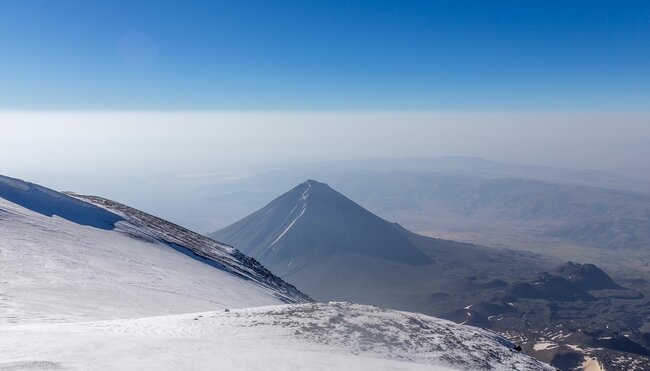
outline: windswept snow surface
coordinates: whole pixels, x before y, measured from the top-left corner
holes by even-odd
[[[96,196],[86,196],[69,193],[75,197],[105,208],[123,216],[129,223],[119,223],[118,230],[137,238],[163,242],[180,252],[208,264],[248,280],[253,281],[274,291],[276,295],[285,302],[298,302],[311,301],[307,296],[272,273],[253,258],[243,254],[231,246],[226,245],[167,221],[122,204]]]
[[[386,310],[375,307],[342,303],[317,304],[310,303],[147,318],[67,324],[17,325],[4,328],[0,337],[0,368],[29,369],[35,365],[47,365],[54,369],[75,369],[202,370],[209,369],[232,370],[337,370],[554,370],[514,350],[513,344],[490,332],[418,314]]]
[[[291,370],[295,369],[442,370],[458,369],[481,370],[547,370],[545,366],[514,350],[514,345],[490,332],[422,315],[342,303],[318,304],[236,249],[122,204],[96,197],[60,193],[15,179],[0,177],[0,370]]]
[[[15,179],[0,177],[0,323],[49,322],[65,322],[138,317],[307,301],[307,297],[272,274],[258,263],[235,249],[144,213],[107,200],[96,199],[96,205],[38,186]],[[95,221],[115,220],[113,228],[101,228],[107,225]]]
[[[117,215],[99,207],[80,201],[68,196],[41,186],[30,183],[17,179],[0,176],[0,197],[13,203],[46,216],[51,216],[55,215],[78,224],[109,230],[115,228],[115,223],[123,219]]]

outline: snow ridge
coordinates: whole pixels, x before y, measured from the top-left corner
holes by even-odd
[[[219,242],[167,221],[114,201],[95,196],[81,195],[69,192],[68,195],[100,207],[122,216],[125,220],[117,224],[116,230],[127,234],[135,238],[166,243],[179,251],[179,246],[190,251],[190,256],[195,255],[199,258],[208,259],[218,264],[220,268],[233,274],[258,283],[273,290],[278,298],[287,303],[311,301],[309,297],[276,276],[254,259],[243,254],[233,247]]]
[[[45,187],[20,180],[0,175],[0,197],[25,208],[43,215],[51,217],[55,215],[81,225],[87,225],[96,228],[109,230],[114,228],[116,223],[121,220],[121,217],[104,209],[73,198]]]

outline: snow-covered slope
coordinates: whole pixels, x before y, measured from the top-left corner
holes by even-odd
[[[284,370],[311,369],[342,370],[554,370],[512,349],[515,345],[490,332],[418,314],[385,310],[373,307],[340,303],[319,304],[311,303],[169,316],[69,324],[24,325],[9,327],[0,338],[0,348],[6,356],[0,356],[0,369],[11,367],[18,369],[73,369],[204,370]]]
[[[152,216],[107,200],[91,198],[98,206],[43,187],[15,179],[0,176],[0,322],[75,321],[158,315],[306,301],[307,297],[275,276],[254,260],[227,246]]]
[[[353,369],[384,370],[413,369],[443,370],[456,369],[482,370],[547,370],[545,366],[516,351],[513,344],[490,332],[416,314],[342,303],[318,304],[268,271],[255,260],[230,247],[158,218],[118,203],[97,197],[62,193],[15,179],[0,177],[0,370],[180,370],[224,369],[229,370]]]
[[[73,197],[104,208],[123,217],[127,222],[117,224],[117,230],[138,239],[149,240],[153,242],[163,242],[179,252],[212,266],[248,280],[253,281],[274,291],[276,296],[285,302],[296,302],[309,301],[308,297],[273,274],[254,259],[240,252],[231,246],[225,245],[202,235],[162,219],[122,204],[96,196],[87,196],[69,193]]]

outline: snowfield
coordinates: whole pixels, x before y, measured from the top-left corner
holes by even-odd
[[[0,370],[220,370],[369,369],[376,370],[426,369],[431,370],[553,370],[514,350],[515,345],[490,332],[418,314],[386,310],[375,307],[342,303],[313,303],[308,297],[267,270],[261,264],[233,248],[153,216],[115,202],[97,197],[63,194],[26,182],[0,176]]]
[[[181,370],[292,370],[296,369],[431,370],[553,370],[512,349],[513,345],[493,333],[418,314],[386,310],[375,307],[342,303],[317,304],[311,303],[147,318],[80,323],[15,325],[1,329],[0,344],[3,354],[0,368],[30,369],[35,368],[92,370],[97,369]]]
[[[116,211],[105,209],[26,182],[0,177],[0,323],[85,321],[183,313],[229,308],[238,308],[306,301],[307,297],[269,272],[256,262],[230,247],[149,215],[113,202]],[[84,218],[80,225],[78,215],[102,216],[101,228],[93,226],[93,218]],[[5,200],[3,195],[20,192],[19,204]],[[104,220],[113,220],[114,226],[108,228]],[[64,209],[66,220],[55,213]]]

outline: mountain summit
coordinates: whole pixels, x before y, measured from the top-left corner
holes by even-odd
[[[338,254],[351,254],[415,266],[431,263],[430,259],[409,240],[406,230],[398,225],[386,221],[373,214],[324,183],[308,180],[274,200],[261,209],[236,223],[212,234],[236,247],[241,247],[243,252],[265,262],[274,272],[287,275],[297,271],[310,264],[329,259]]]
[[[325,184],[312,180],[308,180],[280,196],[261,209],[233,224],[209,236],[232,245],[256,259],[284,279],[296,285],[300,290],[319,300],[345,300],[410,310],[432,310],[432,294],[449,287],[448,283],[461,277],[486,272],[510,272],[514,269],[527,269],[528,265],[521,263],[513,267],[512,261],[521,262],[521,258],[504,251],[498,251],[468,244],[422,236],[409,231],[397,224],[389,222],[375,215]]]

